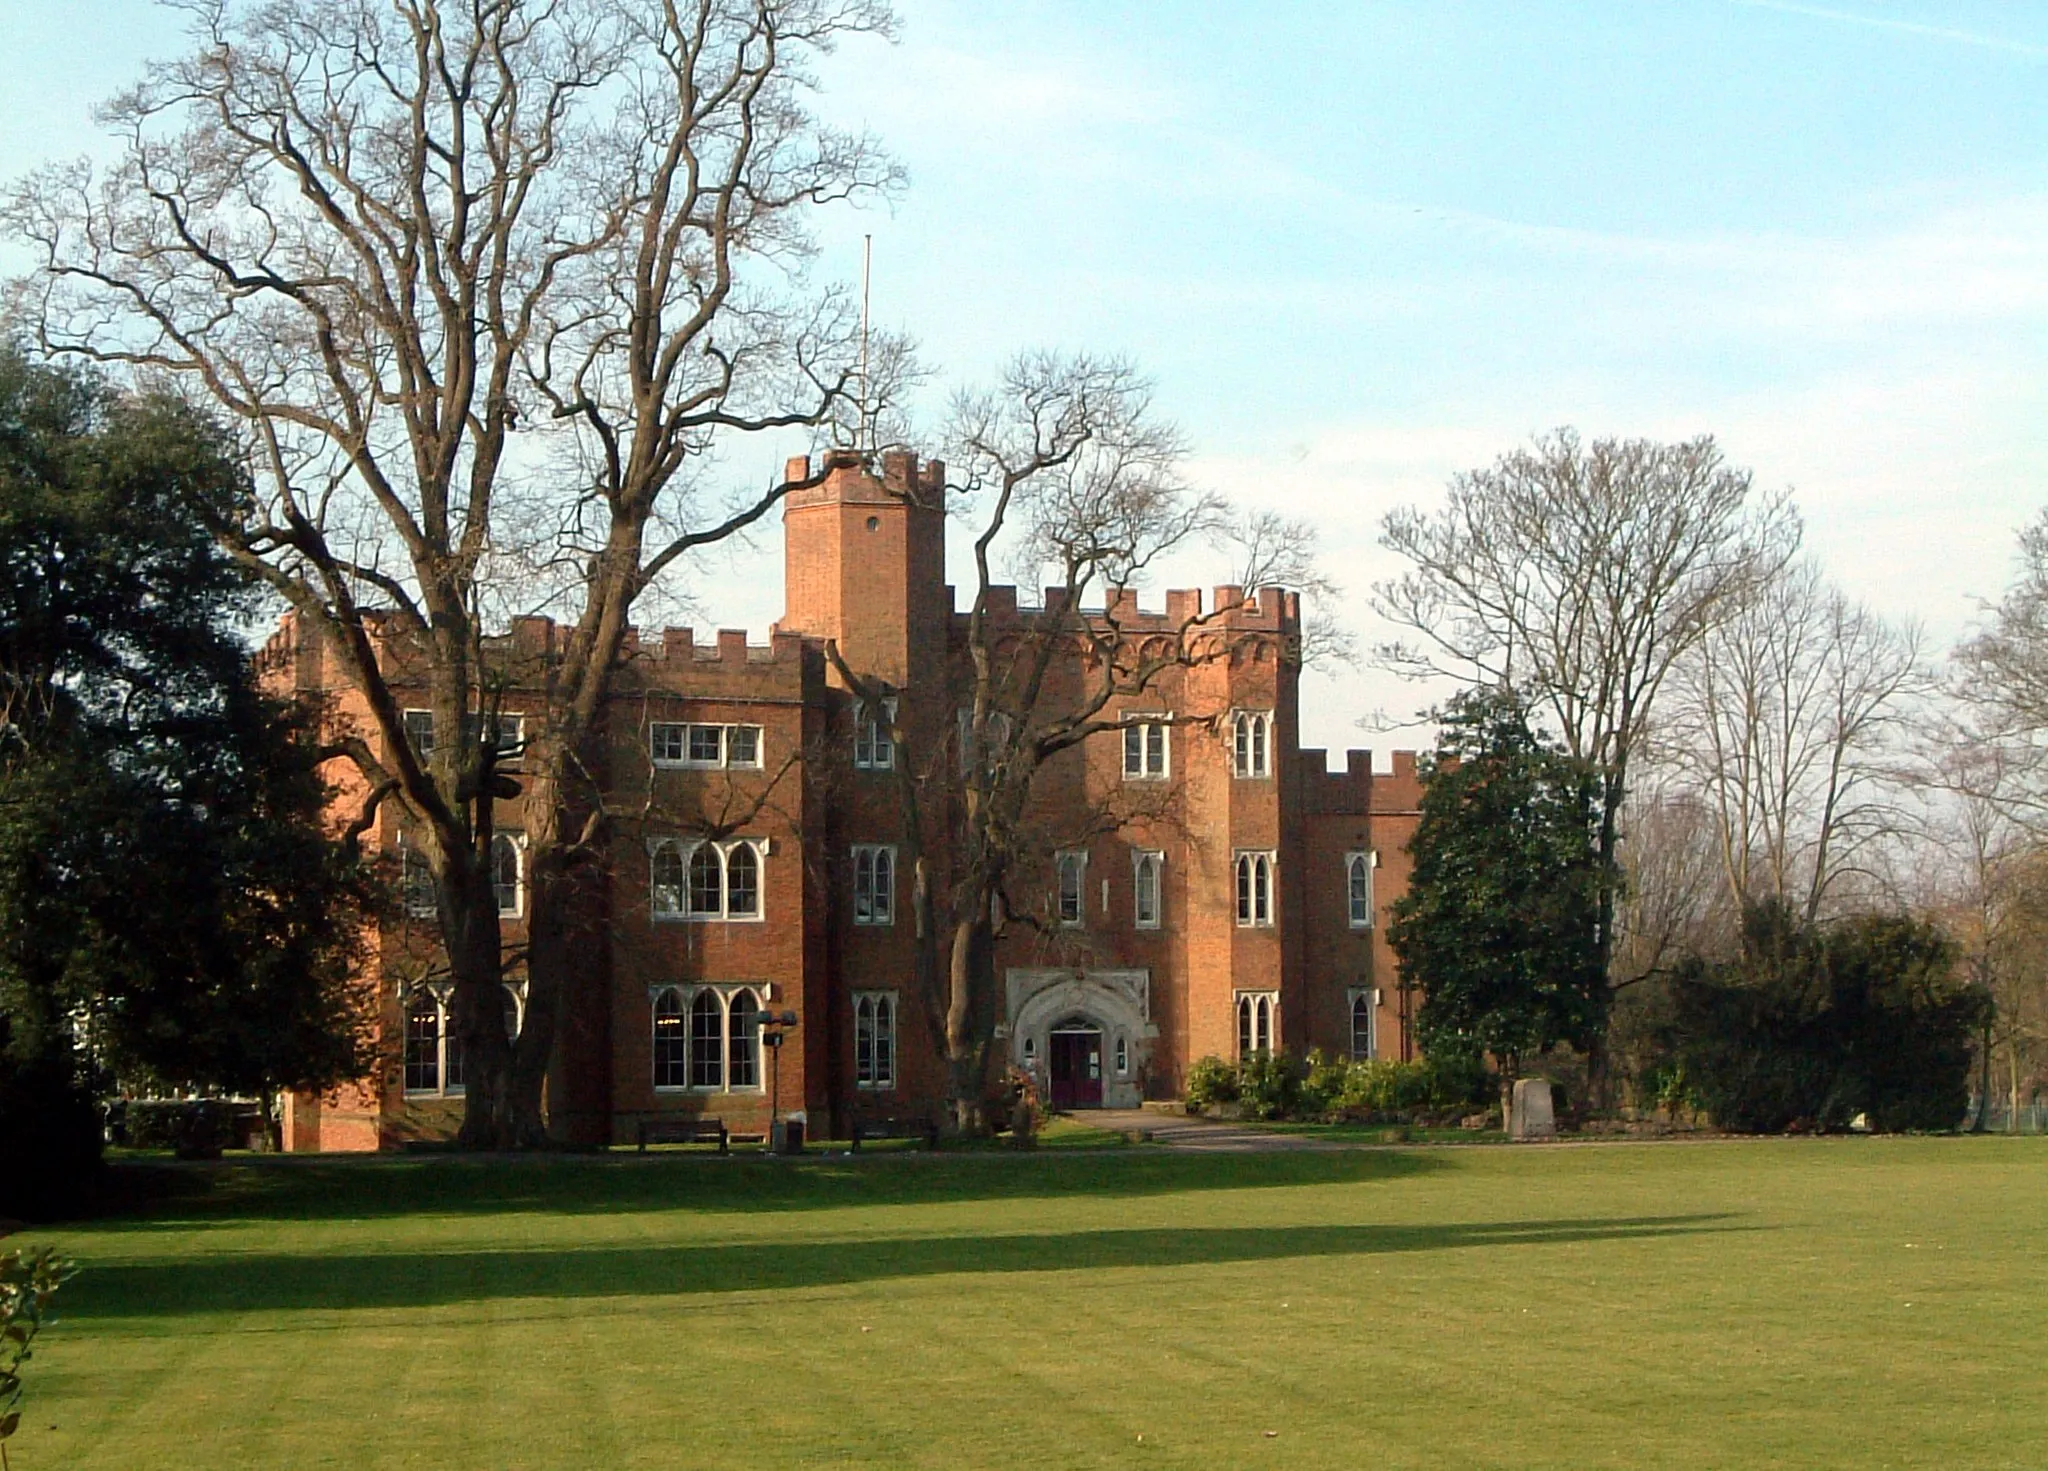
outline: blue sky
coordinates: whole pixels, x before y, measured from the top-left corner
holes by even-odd
[[[2007,579],[2015,531],[2048,496],[2048,5],[1734,1],[1232,4],[1169,0],[901,0],[902,41],[849,46],[822,69],[828,114],[878,131],[910,171],[910,188],[894,206],[827,220],[820,273],[856,275],[862,233],[874,233],[876,316],[918,337],[944,388],[985,377],[1014,349],[1042,345],[1126,353],[1158,378],[1160,407],[1190,430],[1199,477],[1246,503],[1277,503],[1313,518],[1348,593],[1341,613],[1370,641],[1369,582],[1392,570],[1374,544],[1378,517],[1545,428],[1675,437],[1708,430],[1766,486],[1791,487],[1808,520],[1808,544],[1853,593],[1949,642]],[[178,37],[175,18],[133,0],[81,5],[0,1],[0,171],[91,148],[90,106]],[[719,623],[763,629],[779,609],[779,557],[775,540],[708,565],[700,599]],[[1367,672],[1312,685],[1304,734],[1334,747],[1368,742],[1351,724],[1369,710],[1411,708],[1415,692]]]

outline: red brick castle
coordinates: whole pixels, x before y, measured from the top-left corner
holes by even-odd
[[[581,1142],[629,1142],[650,1116],[715,1115],[737,1132],[762,1131],[772,1103],[820,1136],[846,1137],[857,1119],[937,1115],[944,1070],[928,1003],[915,993],[900,763],[957,747],[965,621],[945,580],[942,469],[887,451],[876,473],[853,454],[835,454],[821,483],[785,503],[786,612],[764,647],[724,629],[704,648],[687,628],[630,640],[592,765],[616,810],[595,941],[584,948],[548,1093],[551,1129]],[[1410,1055],[1409,1004],[1384,938],[1384,906],[1403,889],[1420,792],[1412,753],[1394,753],[1392,773],[1374,773],[1370,752],[1350,751],[1341,773],[1298,743],[1298,599],[1280,588],[1171,591],[1157,614],[1128,597],[1099,613],[1130,633],[1168,635],[1204,614],[1229,652],[1172,669],[1118,715],[1161,718],[1093,737],[1040,774],[1039,924],[1010,926],[999,946],[999,1044],[1062,1107],[1125,1106],[1178,1096],[1192,1060],[1278,1047],[1352,1057]],[[287,1148],[361,1150],[452,1134],[460,1118],[461,1070],[435,968],[431,894],[417,894],[371,941],[366,978],[381,994],[388,1069],[329,1096],[288,1101]],[[331,654],[288,619],[265,653],[275,677],[348,706],[351,694]],[[521,941],[525,872],[517,798],[500,803],[495,866],[507,941]],[[825,650],[829,639],[851,672],[894,689],[901,749],[885,724],[865,720]],[[546,618],[521,618],[495,651],[511,668],[546,659],[559,630]],[[403,854],[406,820],[387,803],[365,843]],[[799,1016],[771,1070],[759,1021],[770,1010]],[[1022,621],[1015,589],[996,588],[990,617]],[[507,1025],[516,1028],[524,997],[507,987]],[[407,716],[416,742],[433,739],[421,717]],[[517,684],[504,700],[508,723],[519,711]]]

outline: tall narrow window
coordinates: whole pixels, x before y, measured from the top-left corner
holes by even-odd
[[[719,996],[708,988],[697,992],[690,1009],[690,1087],[717,1089],[724,1085],[723,1054],[724,1014]]]
[[[1141,851],[1134,855],[1134,925],[1141,929],[1157,929],[1161,922],[1161,874],[1163,859],[1162,853]]]
[[[430,863],[425,853],[415,848],[407,847],[402,850],[402,882],[404,902],[408,914],[417,917],[431,917],[437,912],[435,883]]]
[[[855,1053],[857,1086],[867,1089],[888,1089],[894,1086],[895,1034],[895,993],[855,993]]]
[[[498,913],[502,916],[518,916],[521,912],[521,854],[518,842],[512,835],[501,833],[493,837],[491,850],[493,883]]]
[[[682,1088],[690,1085],[689,1058],[684,1005],[681,994],[671,986],[660,991],[655,1000],[653,1012],[653,1083],[656,1088]]]
[[[651,910],[654,915],[673,917],[684,913],[686,883],[685,863],[680,848],[674,842],[663,842],[655,848],[651,860]]]
[[[893,768],[894,754],[892,731],[897,705],[892,699],[879,702],[879,707],[865,704],[857,706],[854,761],[855,766],[862,769],[887,770]]]
[[[1236,859],[1237,924],[1247,927],[1265,927],[1273,924],[1273,855],[1266,853],[1240,853]]]
[[[1114,1065],[1117,1076],[1122,1077],[1129,1076],[1129,1055],[1127,1038],[1119,1034],[1115,1039],[1114,1054]]]
[[[405,1020],[404,1088],[409,1092],[438,1092],[441,1085],[441,1008],[437,998],[427,991],[420,991],[408,1003]]]
[[[1124,775],[1127,780],[1162,779],[1168,775],[1168,723],[1147,721],[1124,729]]]
[[[730,996],[728,1003],[728,1087],[734,1090],[757,1087],[759,1083],[759,1060],[761,1012],[753,990],[741,989]]]
[[[1355,1061],[1369,1061],[1376,1056],[1376,1018],[1377,990],[1369,986],[1352,989],[1350,1009],[1351,1058]]]
[[[1263,711],[1240,711],[1233,718],[1234,772],[1239,777],[1263,778],[1270,775],[1271,713]]]
[[[523,1024],[523,997],[514,987],[507,985],[501,988],[503,993],[502,1014],[507,1040],[516,1043]]]
[[[729,917],[752,917],[758,914],[760,906],[759,881],[759,858],[751,844],[741,843],[730,849],[726,855],[726,912]]]
[[[1354,852],[1347,855],[1346,862],[1347,906],[1350,927],[1356,929],[1371,928],[1373,920],[1372,854],[1364,852]]]
[[[858,925],[889,925],[893,923],[894,848],[880,845],[860,845],[853,849],[854,871],[854,922]]]
[[[690,855],[688,869],[689,911],[694,916],[717,916],[723,912],[724,875],[720,852],[712,845],[706,842],[695,848]]]
[[[1081,852],[1062,852],[1056,856],[1057,872],[1057,909],[1060,922],[1065,925],[1078,926],[1083,922],[1085,909],[1084,892],[1086,854]]]

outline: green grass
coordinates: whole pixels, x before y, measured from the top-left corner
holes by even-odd
[[[29,1369],[29,1414],[10,1448],[15,1468],[705,1468],[815,1465],[901,1468],[1244,1467],[2036,1467],[2048,1460],[2042,1323],[2048,1320],[2048,1141],[1866,1139],[1210,1156],[1156,1149],[782,1161],[736,1157],[280,1160],[160,1173],[172,1190],[141,1216],[43,1232],[84,1264]]]

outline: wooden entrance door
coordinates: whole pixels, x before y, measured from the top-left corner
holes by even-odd
[[[1102,1033],[1095,1028],[1065,1027],[1051,1032],[1048,1038],[1051,1106],[1056,1110],[1101,1106],[1103,1097],[1102,1070]]]

